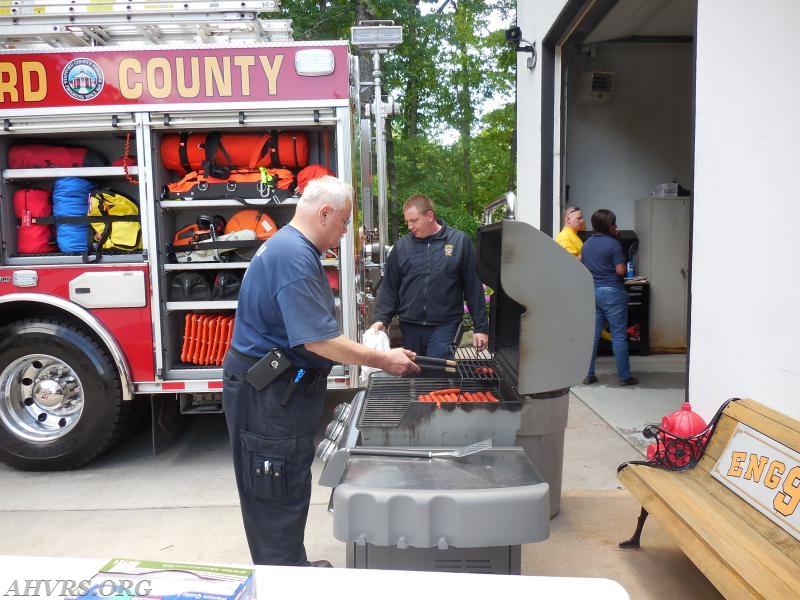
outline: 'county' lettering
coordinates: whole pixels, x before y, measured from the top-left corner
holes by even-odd
[[[121,60],[118,67],[119,89],[122,96],[129,100],[139,100],[147,95],[155,99],[165,99],[175,94],[184,99],[193,99],[202,95],[207,98],[230,98],[237,94],[246,97],[254,93],[265,93],[270,96],[278,95],[277,81],[283,62],[283,55],[279,54],[271,59],[266,56],[258,56],[261,71],[256,79],[256,57],[252,55],[243,55],[219,57],[211,56],[167,59],[163,57],[151,57],[143,64],[138,58],[130,57]],[[253,82],[262,78],[266,80],[266,89],[253,89]],[[0,78],[0,93],[4,89]],[[240,89],[233,90],[237,82]]]

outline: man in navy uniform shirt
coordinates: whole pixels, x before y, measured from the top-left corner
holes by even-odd
[[[328,561],[309,562],[303,543],[311,492],[311,466],[314,456],[313,437],[322,412],[329,370],[334,362],[372,366],[397,376],[419,373],[412,352],[401,349],[378,352],[341,335],[335,316],[334,297],[319,257],[327,249],[337,245],[347,229],[352,213],[352,186],[327,175],[309,183],[297,205],[294,218],[260,247],[245,273],[240,291],[231,345],[223,365],[223,403],[232,446],[234,466],[245,531],[254,564],[313,566],[331,566]],[[247,376],[248,370],[274,348],[292,365],[259,391]]]

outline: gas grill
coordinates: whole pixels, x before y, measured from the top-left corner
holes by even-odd
[[[520,545],[549,537],[549,518],[559,510],[564,430],[566,426],[568,387],[584,377],[591,353],[594,324],[594,290],[589,272],[545,234],[524,223],[505,221],[479,229],[477,253],[479,278],[494,290],[490,307],[490,353],[459,347],[455,354],[456,365],[446,377],[396,378],[377,373],[370,378],[366,390],[358,393],[352,403],[339,406],[317,453],[326,462],[337,453],[349,453],[329,461],[319,483],[334,487],[331,498],[334,536],[347,544],[347,567],[509,573],[520,573]],[[493,448],[459,458],[419,458],[363,455],[371,448],[454,449],[489,439]],[[488,392],[498,401],[464,402],[464,393]],[[434,390],[458,389],[449,400],[429,398]],[[331,474],[328,466],[345,461],[341,473]]]
[[[476,350],[470,348],[459,348],[456,352],[458,377],[401,379],[377,376],[370,378],[356,425],[361,435],[361,444],[368,446],[457,446],[491,438],[495,445],[512,446],[520,423],[521,401],[500,401],[502,394],[496,366],[492,360],[478,359]],[[446,389],[459,390],[452,395],[463,398],[461,401],[435,400],[421,401],[433,392]],[[478,392],[491,393],[498,401],[464,401],[465,395],[469,397]]]

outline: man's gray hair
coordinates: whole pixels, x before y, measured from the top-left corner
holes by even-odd
[[[336,211],[344,208],[348,199],[352,202],[353,196],[353,189],[351,185],[333,176],[324,176],[314,179],[307,184],[296,208],[300,209],[315,208],[323,202],[328,202]]]

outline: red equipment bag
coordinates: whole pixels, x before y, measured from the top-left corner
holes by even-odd
[[[301,168],[308,164],[309,148],[308,137],[305,132],[266,132],[262,134],[251,134],[231,133],[229,134],[180,132],[182,133],[164,135],[160,147],[162,163],[167,169],[182,173],[203,170],[210,175],[223,179],[227,177],[227,171],[234,169],[253,169],[258,167],[281,166],[292,168]]]
[[[13,199],[15,214],[18,219],[17,240],[17,253],[22,254],[36,254],[49,253],[57,251],[52,224],[36,224],[37,217],[52,217],[52,207],[49,191],[34,189],[19,189],[14,192]]]
[[[58,146],[45,144],[25,144],[12,146],[8,152],[8,168],[16,169],[37,168],[52,168],[93,167],[108,166],[108,161],[105,156],[96,151],[81,147]]]
[[[314,165],[309,165],[297,173],[297,193],[302,194],[306,186],[311,180],[324,176],[336,176],[333,172],[327,168],[321,165],[316,164]]]

